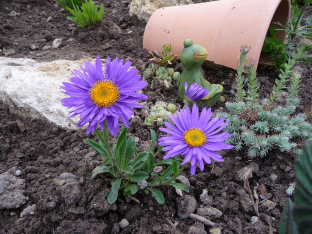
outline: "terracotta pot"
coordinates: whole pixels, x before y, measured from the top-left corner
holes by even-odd
[[[236,68],[241,46],[245,44],[252,47],[247,57],[256,61],[255,68],[257,67],[264,40],[269,26],[271,25],[277,27],[273,22],[279,22],[285,25],[291,9],[290,0],[222,0],[218,1],[197,4],[169,7],[158,9],[151,17],[146,25],[143,42],[143,47],[150,51],[160,51],[162,42],[169,42],[173,45],[173,49],[172,53],[179,55],[183,48],[183,41],[186,39],[192,39],[194,43],[205,47],[208,52],[207,60],[235,69]],[[283,39],[284,31],[279,31],[279,35],[275,36],[279,39]]]

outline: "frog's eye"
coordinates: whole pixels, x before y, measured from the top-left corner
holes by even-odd
[[[186,39],[184,42],[184,48],[186,48],[192,45],[193,45],[193,43],[191,39]]]

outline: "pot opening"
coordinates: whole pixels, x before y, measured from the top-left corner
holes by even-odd
[[[282,27],[276,24],[277,21],[283,25],[286,25],[288,16],[290,15],[290,7],[289,0],[282,0],[279,5],[274,14],[272,20],[270,24],[270,26],[281,29]],[[282,40],[284,39],[285,31],[283,30],[279,30],[276,36],[275,36],[277,39]]]

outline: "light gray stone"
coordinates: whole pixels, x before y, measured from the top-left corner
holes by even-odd
[[[80,186],[78,182],[73,182],[64,185],[61,190],[61,195],[64,199],[67,204],[74,204],[79,201],[81,197],[81,193]]]
[[[14,17],[18,16],[19,15],[21,14],[14,11],[11,11],[9,14],[9,16]]]
[[[214,228],[210,228],[209,231],[210,234],[221,234],[221,228],[215,227]]]
[[[182,184],[189,188],[191,187],[189,186],[191,186],[189,181],[188,178],[184,177],[186,176],[181,175],[177,177],[176,180],[177,182]]]
[[[51,46],[47,45],[45,45],[42,50],[44,51],[49,50],[52,48]]]
[[[53,19],[52,16],[49,16],[46,20],[47,23],[51,21]]]
[[[22,211],[20,215],[21,218],[29,215],[34,215],[36,208],[36,204],[35,204],[31,206],[29,206]]]
[[[204,224],[200,222],[195,222],[195,224],[190,227],[188,231],[188,234],[207,234],[207,232],[205,230]]]
[[[259,170],[259,165],[257,163],[253,162],[251,163],[247,166],[236,172],[236,178],[241,181],[245,180],[244,179],[244,176],[246,172],[250,169],[251,169],[250,173],[248,174],[247,179],[252,178],[253,174],[252,174],[254,171],[256,174]]]
[[[13,49],[4,49],[3,52],[6,57],[11,55],[15,54],[15,50]]]
[[[265,201],[261,203],[261,209],[264,209],[266,212],[270,211],[276,207],[276,203],[270,200],[265,200]]]
[[[52,44],[52,48],[56,49],[60,47],[62,43],[62,39],[55,39]]]
[[[190,214],[194,212],[197,205],[196,199],[192,196],[188,195],[183,197],[182,197],[178,199],[177,200],[178,211],[177,212],[178,216],[184,219],[188,218],[190,215]]]
[[[204,208],[199,208],[197,214],[201,216],[208,217],[219,218],[223,215],[221,211],[215,208],[211,207],[202,207]]]
[[[63,82],[67,82],[72,75],[71,72],[75,69],[80,69],[80,65],[84,65],[85,61],[91,61],[94,65],[95,61],[89,58],[74,61],[64,60],[58,60],[50,62],[39,62],[29,59],[16,59],[0,57],[0,99],[4,100],[8,105],[11,112],[26,117],[44,119],[63,128],[70,129],[77,129],[76,124],[79,120],[78,116],[68,120],[69,114],[69,110],[62,105],[61,99],[67,97],[60,88]],[[105,64],[106,60],[102,60],[103,69],[105,72]]]
[[[259,221],[259,218],[256,216],[252,216],[251,219],[251,223],[253,223],[253,224]]]
[[[6,173],[0,174],[0,181],[1,181],[4,188],[4,192],[0,195],[0,210],[3,209],[16,209],[20,207],[21,205],[26,203],[26,197],[22,194],[25,190],[25,180],[17,178],[8,172],[4,172]]]
[[[62,173],[59,177],[61,180],[65,180],[71,178],[77,179],[76,178],[76,176],[74,174],[66,172]]]
[[[129,226],[129,223],[127,219],[122,219],[119,224],[121,226],[119,227],[123,229]]]
[[[270,176],[270,179],[273,180],[271,181],[275,183],[278,177],[276,174],[272,173]]]
[[[238,190],[237,191],[237,192],[239,196],[240,205],[242,209],[246,212],[249,212],[253,210],[253,204],[251,200],[247,194],[244,189],[240,189]]]
[[[4,186],[2,182],[0,180],[0,195],[4,193]]]

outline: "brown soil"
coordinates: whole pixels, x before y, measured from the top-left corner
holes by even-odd
[[[135,197],[141,202],[130,201],[120,194],[116,204],[112,206],[107,205],[106,197],[110,187],[109,179],[100,177],[90,178],[93,168],[101,164],[101,160],[83,140],[87,137],[84,131],[72,131],[61,129],[44,121],[27,118],[11,114],[5,104],[0,101],[0,174],[10,170],[21,170],[20,178],[26,180],[26,189],[23,194],[29,199],[20,209],[0,210],[0,234],[27,233],[31,234],[38,233],[90,233],[186,233],[195,222],[191,219],[180,219],[177,213],[177,194],[172,187],[161,188],[165,198],[165,204],[160,206],[152,196],[139,193]],[[142,38],[146,23],[128,15],[128,6],[131,0],[117,1],[96,1],[104,4],[106,13],[102,23],[79,30],[72,22],[66,19],[69,14],[51,0],[24,1],[0,0],[0,49],[14,49],[16,53],[9,57],[20,57],[46,61],[58,59],[78,59],[84,56],[117,57],[132,61],[141,71],[149,57],[147,51],[142,49]],[[269,233],[270,229],[277,233],[280,216],[287,196],[285,192],[289,184],[294,182],[293,159],[290,154],[282,154],[277,151],[270,152],[265,158],[246,158],[246,152],[232,150],[224,153],[225,162],[206,167],[204,171],[191,177],[187,167],[184,174],[191,182],[190,194],[196,198],[199,207],[205,204],[199,199],[203,189],[208,189],[212,207],[219,209],[224,214],[219,218],[210,218],[213,222],[218,223],[222,229],[222,233]],[[258,187],[257,193],[277,204],[274,209],[267,211],[262,206],[263,199],[259,197],[259,221],[253,224],[250,219],[256,215],[255,210],[247,211],[240,205],[239,190],[244,188],[244,182],[236,179],[236,172],[252,162],[256,163],[260,168],[249,181],[251,189]],[[233,101],[234,97],[230,92],[235,76],[234,70],[207,63],[204,68],[206,78],[212,83],[221,83],[224,87],[224,95],[227,101]],[[140,151],[146,150],[148,146],[146,142],[150,140],[150,131],[144,124],[144,109],[135,111],[136,115],[131,121],[128,134],[139,138],[138,146]],[[301,104],[297,111],[302,111],[310,109],[312,95],[311,86],[311,67],[302,62],[298,68],[303,75],[300,91]],[[260,84],[259,92],[261,97],[268,97],[277,77],[276,70],[261,66],[257,70]],[[155,89],[145,88],[144,92],[149,96],[148,106],[159,100],[178,102],[176,89]],[[69,172],[75,175],[79,182],[62,185],[57,185],[54,180],[64,172]],[[44,45],[51,45],[55,38],[63,38],[62,47],[56,50],[41,51]],[[66,203],[64,193],[76,190],[79,194],[79,200],[73,204]],[[36,214],[20,218],[20,213],[28,206],[37,204]],[[126,217],[130,224],[126,229],[119,229],[118,223]],[[20,132],[15,120],[20,120],[26,127],[26,132]],[[225,110],[224,104],[218,104],[213,110]],[[19,13],[15,18],[7,15],[12,11]],[[174,229],[168,221],[179,223]],[[39,47],[35,51],[30,48],[32,44]],[[46,20],[50,16],[54,17],[47,24]],[[277,176],[276,180],[272,179],[273,174]],[[87,136],[95,140],[94,135]],[[68,185],[75,184],[73,189]]]

